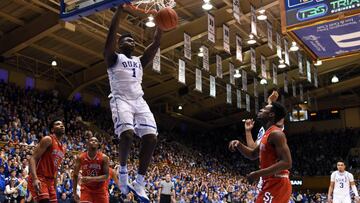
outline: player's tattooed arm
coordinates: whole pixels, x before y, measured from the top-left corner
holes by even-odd
[[[160,45],[161,37],[163,32],[161,29],[157,28],[155,32],[153,41],[145,50],[143,54],[140,59],[141,63],[144,68],[152,61],[156,54],[158,49],[159,49]]]

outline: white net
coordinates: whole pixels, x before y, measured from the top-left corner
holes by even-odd
[[[148,12],[152,10],[157,10],[157,11],[163,8],[168,7],[174,8],[176,5],[176,4],[175,0],[135,0],[131,3],[137,8],[143,10],[146,12]]]

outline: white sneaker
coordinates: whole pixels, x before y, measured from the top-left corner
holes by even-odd
[[[118,186],[120,190],[123,195],[127,195],[129,192],[129,185],[130,185],[128,181],[128,175],[127,171],[126,173],[121,173],[119,169],[118,174],[119,184]]]
[[[142,185],[137,182],[136,181],[135,179],[132,183],[132,185],[129,185],[130,192],[131,190],[135,195],[136,196],[139,198],[142,203],[150,203],[150,201],[145,191],[145,185]]]

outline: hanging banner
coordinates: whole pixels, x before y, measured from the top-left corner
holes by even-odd
[[[247,93],[247,72],[244,70],[242,70],[242,75],[241,73],[242,77],[242,87],[243,91],[246,91]]]
[[[272,29],[272,25],[268,20],[267,23],[267,35],[268,45],[271,50],[273,50],[273,35],[272,31],[273,27]]]
[[[311,65],[309,61],[310,60],[306,60],[307,74],[307,79],[311,84]]]
[[[191,62],[191,39],[190,35],[189,35],[186,33],[184,33],[184,54],[185,58],[189,59]]]
[[[181,83],[186,84],[185,81],[185,62],[183,60],[179,59],[179,64],[178,77],[178,81]]]
[[[229,65],[229,69],[230,79],[230,84],[235,85],[234,73],[235,74],[234,66],[230,61]]]
[[[255,99],[255,108],[254,111],[255,109],[255,113],[256,115],[259,111],[259,104],[258,97],[255,97],[254,101]]]
[[[287,93],[288,93],[288,77],[286,71],[284,74],[284,92]]]
[[[264,89],[264,102],[267,103],[268,96],[267,85],[265,85],[267,84],[263,85]]]
[[[214,16],[209,13],[208,14],[208,40],[214,43],[215,43],[215,20]]]
[[[242,107],[241,101],[242,103],[241,96],[241,91],[240,90],[236,90],[237,98],[237,108],[239,109],[243,108]]]
[[[227,104],[232,104],[232,98],[231,85],[230,84],[226,84],[227,95],[227,99],[226,100]]]
[[[257,35],[257,28],[256,21],[257,17],[255,8],[251,5],[251,34],[255,35],[256,37]]]
[[[154,56],[152,69],[156,72],[160,73],[161,69],[161,62],[160,47],[157,51],[156,55]]]
[[[251,70],[256,73],[257,72],[256,65],[256,52],[254,48],[250,48],[251,58]]]
[[[240,8],[240,0],[233,0],[233,15],[236,20],[239,24],[241,24],[240,21],[240,15],[241,17]]]
[[[208,72],[209,70],[209,51],[207,47],[206,46],[202,46],[203,50],[203,69]]]
[[[241,62],[243,62],[242,49],[242,40],[240,36],[238,35],[236,35],[236,59]]]
[[[262,54],[261,57],[261,72],[262,78],[267,79],[266,64],[266,59]]]
[[[298,53],[298,60],[299,74],[302,75],[304,74],[303,69],[303,57],[300,51]]]
[[[196,68],[196,83],[195,90],[202,92],[202,73],[200,69]]]
[[[253,82],[254,92],[254,96],[257,97],[258,97],[258,89],[257,91],[258,82],[257,78],[254,78]]]
[[[250,112],[250,95],[248,94],[246,94],[246,111]]]
[[[215,99],[216,95],[216,88],[215,77],[210,75],[210,96],[214,97]]]
[[[277,50],[277,56],[280,58],[278,59],[282,59],[282,55],[281,40],[281,35],[278,33],[276,33],[276,37],[277,41],[276,39],[277,45],[276,44]]]
[[[301,84],[299,84],[299,88],[300,94],[299,92],[300,96],[300,101],[303,102],[304,101],[303,92],[303,85]]]
[[[276,85],[278,84],[277,77],[277,65],[276,64],[272,64],[273,69],[272,67],[273,73],[273,84]]]
[[[294,80],[292,80],[292,89],[293,97],[296,97],[296,85]]]
[[[225,52],[229,53],[230,54],[231,54],[230,49],[230,44],[229,46],[230,40],[229,26],[228,26],[225,24],[223,24],[223,44]]]
[[[317,67],[314,67],[314,85],[317,89],[318,85],[318,71]]]
[[[286,63],[289,67],[290,65],[289,52],[288,43],[288,42],[285,38],[284,41],[284,45],[285,59],[285,65]]]
[[[222,60],[220,55],[216,55],[216,73],[218,78],[223,78],[222,64]]]

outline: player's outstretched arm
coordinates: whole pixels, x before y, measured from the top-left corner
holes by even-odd
[[[108,67],[112,67],[116,62],[117,58],[116,51],[117,43],[116,36],[118,32],[119,29],[120,17],[123,10],[123,5],[119,5],[117,10],[115,14],[112,19],[108,34],[106,40],[104,51],[103,53],[105,61],[106,62]]]
[[[252,148],[248,147],[242,143],[238,140],[234,140],[229,143],[229,150],[233,152],[235,152],[237,150],[244,156],[249,159],[254,160],[258,158],[259,154],[259,145],[254,148]]]
[[[254,126],[255,121],[254,123],[253,119],[247,119],[245,122],[245,128],[246,140],[247,146],[253,149],[255,149],[257,145],[253,139],[252,134],[252,132],[251,132]]]
[[[79,173],[81,164],[80,159],[80,157],[78,156],[76,156],[75,161],[75,163],[73,175],[73,191],[74,199],[76,202],[80,201],[79,196],[77,194],[78,178]]]
[[[156,31],[155,32],[153,42],[145,49],[144,53],[141,57],[140,60],[143,68],[144,66],[144,68],[150,63],[148,62],[152,61],[155,56],[157,51],[160,46],[161,37],[163,32],[163,31],[157,27]]]

